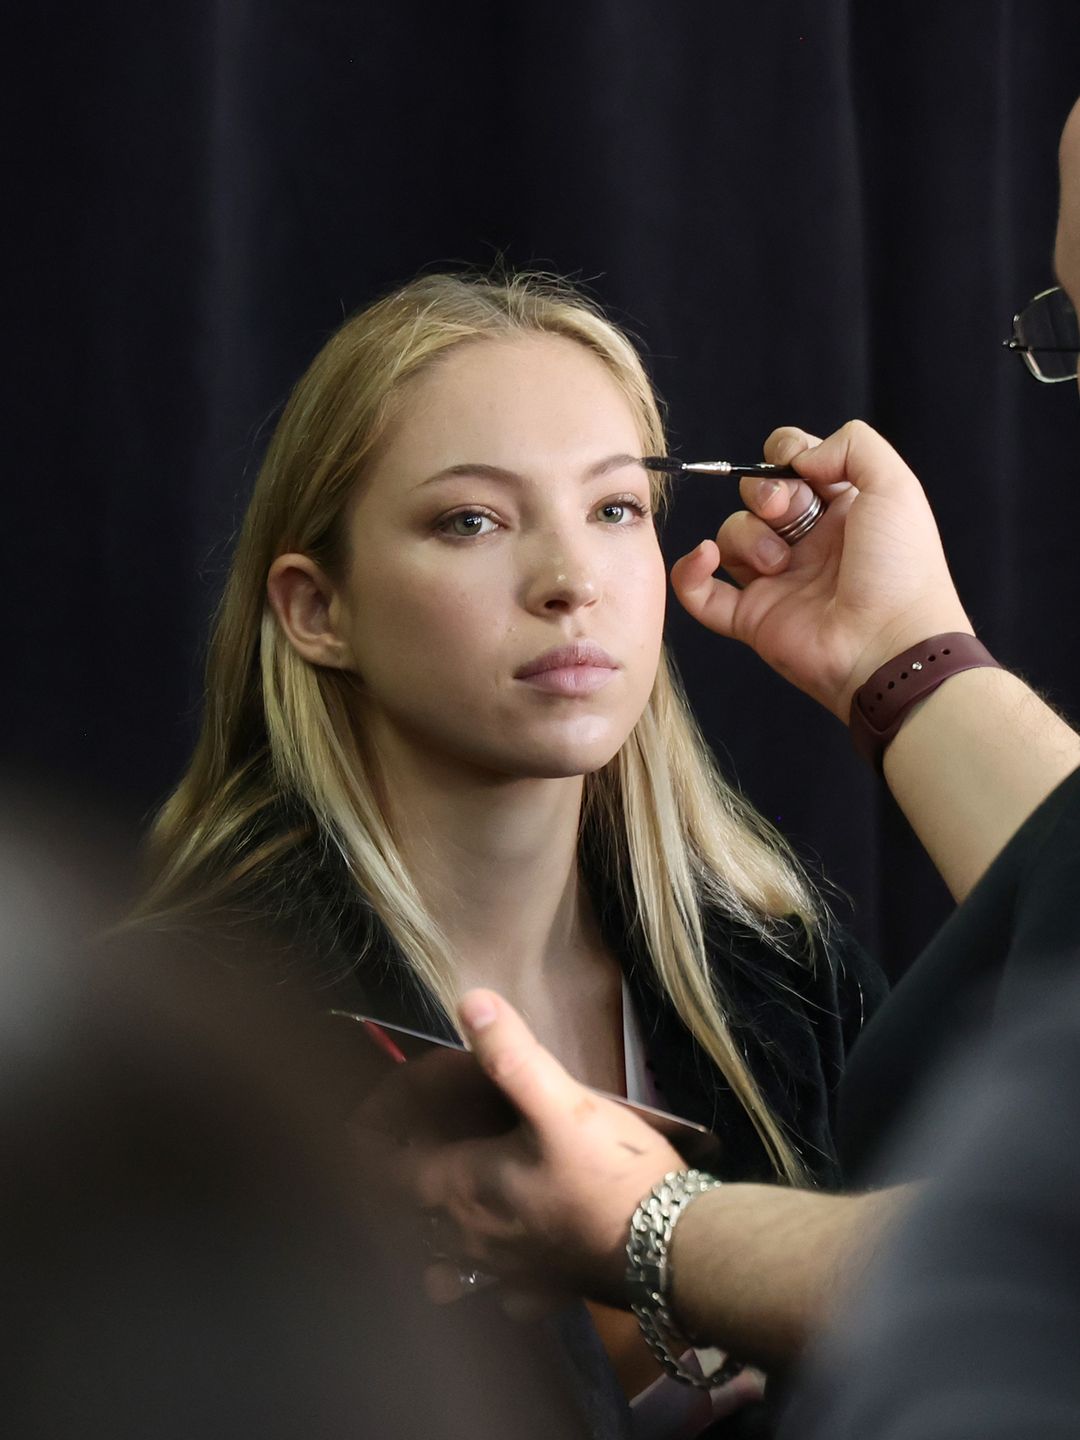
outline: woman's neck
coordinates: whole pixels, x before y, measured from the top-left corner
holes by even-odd
[[[483,775],[464,767],[383,743],[380,753],[395,833],[404,858],[423,899],[459,959],[460,988],[483,982],[521,999],[601,949],[590,900],[579,878],[578,838],[583,778],[511,779]]]

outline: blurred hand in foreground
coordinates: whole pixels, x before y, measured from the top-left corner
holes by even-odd
[[[408,1075],[408,1127],[400,1136],[394,1163],[398,1181],[420,1210],[436,1215],[448,1251],[462,1271],[470,1267],[508,1282],[514,1295],[529,1291],[583,1295],[612,1304],[624,1304],[625,1247],[630,1219],[639,1202],[664,1174],[685,1164],[671,1145],[635,1113],[576,1082],[536,1040],[515,1010],[492,991],[474,990],[463,997],[458,1011],[462,1030],[483,1073],[513,1107],[514,1122],[499,1133],[461,1139],[460,1121],[447,1127],[445,1117],[454,1111],[448,1067],[401,1066]],[[460,1077],[462,1100],[475,1099],[477,1072],[472,1065],[470,1077]],[[455,1298],[443,1275],[438,1298]]]

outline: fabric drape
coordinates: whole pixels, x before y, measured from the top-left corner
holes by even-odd
[[[937,512],[962,595],[986,645],[1075,715],[1080,709],[1073,635],[1080,500],[1080,411],[1073,386],[1039,387],[1000,346],[1014,310],[1048,283],[1056,201],[1056,136],[1080,85],[1080,11],[1071,0],[916,0],[652,5],[642,0],[580,0],[575,5],[434,7],[411,0],[226,0],[155,8],[116,1],[97,7],[36,7],[21,18],[15,100],[19,166],[10,306],[9,569],[8,755],[27,771],[96,792],[134,820],[163,796],[181,768],[196,726],[202,641],[260,453],[289,385],[342,316],[421,268],[450,262],[536,264],[580,277],[643,340],[682,454],[753,459],[773,425],[794,422],[821,433],[856,414],[883,429],[920,473]],[[843,729],[740,648],[697,630],[672,600],[669,636],[706,733],[749,794],[855,901],[857,933],[894,972],[905,966],[949,906],[946,894],[888,799],[852,755]],[[665,528],[669,559],[715,531],[735,494],[721,482],[686,483]]]

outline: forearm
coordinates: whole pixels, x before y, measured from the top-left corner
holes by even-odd
[[[882,1234],[911,1191],[905,1186],[855,1196],[831,1195],[776,1186],[740,1184],[720,1187],[696,1199],[678,1220],[671,1249],[673,1311],[689,1333],[766,1367],[790,1363],[823,1323],[873,1253]]]
[[[986,668],[965,671],[947,680],[912,713],[884,754],[884,773],[892,793],[956,899],[962,900],[1022,823],[1051,791],[1080,764],[1080,737],[1018,677],[1006,671]]]

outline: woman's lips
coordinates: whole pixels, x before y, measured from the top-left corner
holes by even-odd
[[[579,641],[550,650],[518,669],[515,678],[550,693],[572,696],[593,694],[610,682],[619,667],[615,661],[598,645],[590,641]]]
[[[609,667],[583,665],[551,669],[520,678],[529,685],[551,693],[571,696],[592,694],[606,685],[614,676],[615,670]]]

